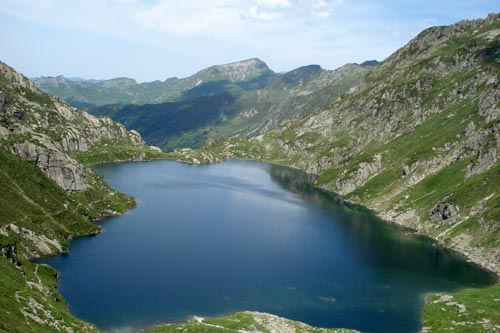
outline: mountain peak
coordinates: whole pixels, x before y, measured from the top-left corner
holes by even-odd
[[[32,78],[31,80],[38,86],[42,85],[45,86],[52,86],[56,87],[56,86],[69,84],[70,82],[67,78],[62,75],[59,75],[54,77],[50,76],[44,76],[36,78]]]
[[[360,66],[365,67],[373,67],[377,66],[380,62],[374,59],[372,60],[368,60],[361,63]]]
[[[239,82],[251,80],[264,74],[274,74],[274,72],[268,67],[266,63],[257,58],[252,58],[244,60],[225,64],[212,66],[199,72],[198,75],[207,76],[212,78],[217,77],[233,82]]]
[[[320,65],[309,65],[305,66],[302,66],[284,74],[274,83],[274,88],[290,88],[300,86],[306,84],[315,78],[319,75],[324,71]]]
[[[216,67],[222,67],[220,68],[231,67],[254,67],[263,66],[267,67],[266,63],[261,60],[257,58],[249,58],[251,59],[246,59],[239,61],[234,62],[220,65],[216,65]]]

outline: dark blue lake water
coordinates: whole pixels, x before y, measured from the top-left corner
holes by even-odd
[[[485,286],[495,281],[493,276],[466,262],[461,257],[435,246],[430,240],[412,236],[406,231],[384,223],[363,209],[352,209],[337,202],[333,196],[312,188],[310,177],[299,171],[254,162],[234,161],[219,164],[196,166],[167,161],[142,163],[123,163],[98,166],[94,168],[112,187],[137,198],[139,206],[123,216],[103,221],[104,232],[96,236],[77,239],[71,242],[70,253],[44,260],[60,272],[59,289],[68,302],[73,314],[106,330],[131,332],[160,323],[184,321],[192,315],[215,316],[241,310],[255,310],[271,313],[317,326],[354,328],[367,332],[417,332],[421,327],[421,314],[425,293],[439,291],[448,291],[467,286]]]

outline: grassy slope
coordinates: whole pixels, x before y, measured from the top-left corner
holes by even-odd
[[[94,327],[75,318],[68,313],[64,299],[56,290],[57,274],[53,269],[44,265],[36,265],[27,260],[41,252],[34,243],[30,243],[12,232],[10,225],[24,229],[34,235],[33,239],[51,239],[63,245],[61,250],[66,251],[69,239],[78,236],[93,234],[99,231],[100,227],[90,222],[88,218],[96,218],[111,210],[122,212],[135,204],[133,199],[120,194],[111,197],[104,194],[112,190],[102,183],[99,189],[73,195],[67,193],[50,180],[32,163],[20,160],[8,152],[4,148],[0,148],[0,176],[1,192],[0,227],[3,232],[0,236],[0,246],[5,254],[0,259],[0,291],[0,332],[39,332],[56,331],[56,326],[63,330],[64,326],[71,328],[76,332],[86,332],[97,331]],[[60,250],[54,246],[51,251],[56,253]],[[7,249],[12,249],[11,254],[6,253]]]
[[[135,161],[142,160],[140,161],[159,159],[163,159],[167,157],[165,153],[148,148],[137,146],[132,146],[126,143],[120,141],[104,140],[99,143],[91,147],[91,149],[85,152],[74,151],[70,155],[80,162],[87,165],[122,161]]]
[[[478,333],[488,333],[500,331],[500,286],[499,285],[485,289],[468,289],[449,295],[433,295],[428,297],[424,312],[424,327],[423,332],[448,332],[467,333],[471,332]]]
[[[0,310],[0,332],[43,332],[64,330],[66,326],[77,332],[89,332],[98,331],[93,325],[85,323],[70,315],[63,297],[57,292],[57,272],[48,266],[34,264],[28,260],[43,253],[34,243],[39,242],[48,246],[53,254],[68,250],[68,241],[75,237],[98,233],[102,229],[92,221],[111,215],[123,213],[136,204],[134,199],[111,189],[96,175],[91,171],[87,170],[87,178],[94,186],[83,192],[70,194],[63,190],[45,176],[33,163],[21,160],[0,146],[0,220],[0,246],[4,255],[0,257]],[[108,153],[102,146],[88,152],[88,156],[82,153],[77,156],[80,160],[95,163],[117,158],[126,159],[131,151],[123,146],[107,145]],[[27,237],[20,237],[12,231],[12,226],[32,235],[31,239]],[[62,246],[52,245],[47,239]]]

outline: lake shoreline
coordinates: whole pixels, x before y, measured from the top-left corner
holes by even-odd
[[[374,211],[362,205],[344,200],[341,196],[339,196],[335,193],[319,187],[313,187],[318,191],[326,193],[333,197],[338,198],[339,203],[343,204],[349,208],[360,208],[364,211],[376,216]],[[412,235],[417,234],[420,238],[420,234],[415,232],[410,228],[403,226],[399,224],[384,220],[383,222],[387,224],[393,225],[408,231]],[[263,161],[257,161],[251,160],[249,161],[258,163],[263,162],[267,164],[282,166],[275,163],[270,163]],[[107,216],[98,220],[100,221],[105,220],[109,217],[113,217],[113,215]],[[302,172],[302,170],[296,168],[292,168],[285,166],[288,168],[298,170]],[[247,162],[249,160],[241,160]],[[121,161],[116,164],[122,163]],[[131,161],[127,161],[128,164]],[[164,160],[169,160],[168,158]],[[425,237],[430,239],[430,237]],[[92,236],[94,235],[89,235]],[[444,248],[446,247],[441,247]]]

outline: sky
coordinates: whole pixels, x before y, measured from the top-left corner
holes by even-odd
[[[228,63],[250,58],[261,58],[273,71],[282,72],[310,64],[318,64],[327,69],[335,69],[345,64],[373,59],[382,60],[404,45],[421,31],[430,26],[451,24],[464,19],[484,18],[489,13],[500,12],[500,0],[243,0],[0,0],[0,61],[4,62],[30,77],[63,75],[69,77],[104,79],[119,77],[132,77],[140,82],[166,79],[173,76],[185,77],[212,65]]]

